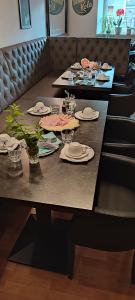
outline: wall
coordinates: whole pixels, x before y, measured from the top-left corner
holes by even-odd
[[[96,35],[96,30],[97,14],[98,4],[98,0],[93,0],[93,7],[89,14],[88,14],[84,16],[80,16],[75,13],[72,7],[72,2],[73,1],[69,0],[69,4],[68,23],[68,32],[69,36],[73,36],[90,37],[95,37]]]
[[[29,40],[40,37],[45,36],[46,33],[45,28],[45,0],[30,0],[31,14],[32,27],[31,29],[21,30],[20,27],[19,19],[18,4],[18,0],[0,0],[0,48],[6,46],[10,45]]]
[[[51,15],[50,13],[50,34],[51,36],[60,35],[65,33],[65,5],[62,11],[62,12],[57,15]]]

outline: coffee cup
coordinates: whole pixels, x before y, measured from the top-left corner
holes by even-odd
[[[69,146],[68,151],[70,155],[78,157],[82,155],[84,152],[84,147],[79,143],[77,142],[73,142],[69,144]]]
[[[91,117],[93,110],[91,107],[85,107],[83,111],[83,116],[84,118],[88,118]]]
[[[45,107],[43,102],[37,102],[34,108],[33,109],[34,112],[38,112],[39,110],[39,112],[44,110]]]

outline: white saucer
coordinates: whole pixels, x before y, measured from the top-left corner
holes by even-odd
[[[105,79],[101,79],[97,77],[96,80],[99,81],[106,82],[110,80],[110,77],[106,77]]]
[[[69,146],[69,144],[66,144],[62,150],[61,149],[60,158],[62,159],[73,162],[84,162],[88,161],[94,157],[94,150],[90,147],[87,146],[88,150],[87,151],[87,156],[86,154],[83,158],[82,156],[79,158],[75,158],[67,156],[70,154],[67,155]],[[85,144],[84,146],[86,146]]]
[[[74,77],[75,79],[76,75],[69,71],[66,71],[61,77],[62,79],[66,79],[67,80],[71,78],[71,74],[73,79]]]
[[[14,144],[12,146],[12,150],[16,149],[17,147],[20,143],[20,141],[16,140]],[[0,149],[0,153],[4,153],[2,154],[8,153],[8,150],[6,149]]]
[[[77,67],[73,65],[69,68],[75,70],[82,70],[82,67],[80,66]]]
[[[0,148],[0,153],[4,153],[2,154],[7,153],[7,150],[1,150]]]
[[[111,66],[107,68],[101,67],[101,70],[107,71],[112,70],[112,67]]]
[[[80,120],[87,121],[94,120],[98,118],[99,116],[99,111],[94,111],[92,115],[90,116],[92,117],[87,118],[83,117],[83,112],[81,111],[79,111],[75,113],[75,117]]]
[[[76,159],[81,159],[87,156],[88,156],[89,152],[89,147],[85,145],[82,146],[85,148],[85,152],[81,153],[83,154],[76,156],[78,155],[72,155],[68,150],[69,147],[65,148],[64,152],[65,150],[65,154],[67,157],[73,159],[71,158]]]
[[[49,114],[51,111],[50,107],[45,107],[45,110],[41,112],[37,111],[38,112],[33,111],[33,107],[29,109],[28,108],[27,112],[32,115],[36,115],[39,116]]]

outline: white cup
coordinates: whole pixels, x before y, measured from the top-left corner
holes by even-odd
[[[85,107],[83,111],[83,116],[84,118],[88,118],[91,117],[93,110],[91,107]]]
[[[69,146],[68,151],[70,155],[78,157],[82,155],[83,154],[85,149],[84,148],[80,143],[76,142],[73,142],[69,144]]]

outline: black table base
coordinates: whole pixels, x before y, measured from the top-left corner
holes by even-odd
[[[51,225],[51,226],[46,229],[45,227],[40,227],[37,221],[36,215],[31,215],[28,220],[20,236],[16,242],[14,247],[8,259],[8,260],[13,262],[22,264],[47,270],[64,274],[67,274],[67,239],[68,233],[69,223],[68,221],[56,219]]]

